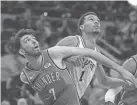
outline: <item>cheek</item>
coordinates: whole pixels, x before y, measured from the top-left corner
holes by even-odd
[[[93,24],[92,23],[89,23],[85,24],[85,27],[88,28],[92,28],[93,26]]]
[[[88,23],[84,25],[85,30],[92,30],[93,24],[92,23]]]
[[[32,47],[29,45],[27,45],[23,48],[27,51],[32,51]]]

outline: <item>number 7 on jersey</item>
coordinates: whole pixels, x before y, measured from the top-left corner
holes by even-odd
[[[53,96],[55,101],[56,99],[56,97],[54,88],[52,88],[49,90],[49,94],[50,92]]]

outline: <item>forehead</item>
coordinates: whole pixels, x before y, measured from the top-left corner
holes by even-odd
[[[33,38],[34,36],[30,34],[26,35],[25,35],[20,38],[22,40],[29,38]]]
[[[96,19],[99,20],[99,18],[95,15],[91,14],[89,15],[88,15],[84,17],[84,21],[88,20],[92,18],[92,19]]]

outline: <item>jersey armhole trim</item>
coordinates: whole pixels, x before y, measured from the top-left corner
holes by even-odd
[[[136,64],[136,68],[133,74],[134,76],[136,74],[137,70],[137,61],[135,57],[133,55],[132,58],[135,62]]]
[[[77,95],[78,98],[81,99],[76,88],[76,84],[74,83],[74,79],[72,77],[71,72],[70,74],[69,70],[67,66],[66,69],[68,72],[70,77],[71,77],[73,84],[75,87],[75,88]],[[81,105],[81,104],[80,103],[80,105]]]
[[[25,75],[27,80],[29,84],[33,86],[28,77],[25,71],[23,70],[24,75]]]
[[[61,70],[64,70],[68,67],[62,68],[58,67],[53,60],[50,55],[48,50],[47,48],[47,53],[49,57],[52,62],[57,68]]]

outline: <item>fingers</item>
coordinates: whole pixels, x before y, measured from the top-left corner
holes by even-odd
[[[133,76],[131,79],[127,79],[126,82],[128,81],[134,84],[137,89],[137,81]]]
[[[136,80],[134,76],[132,79],[136,88],[137,88],[137,78]]]
[[[125,82],[129,81],[134,84],[137,89],[137,80],[134,76],[129,74],[127,77],[120,76],[121,78],[121,79],[125,80]],[[129,77],[129,75],[130,75],[130,76]]]

